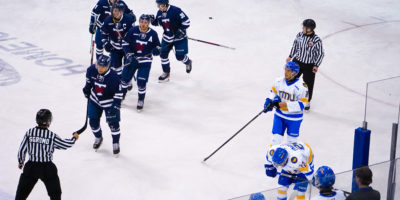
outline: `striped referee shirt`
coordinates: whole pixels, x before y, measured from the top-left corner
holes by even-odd
[[[64,150],[68,148],[72,147],[76,140],[73,136],[71,139],[62,139],[57,135],[51,131],[46,128],[35,127],[28,130],[25,135],[19,149],[18,154],[18,162],[23,164],[25,160],[25,156],[28,151],[29,155],[29,160],[33,162],[51,162],[52,160],[54,149],[62,149]]]
[[[299,32],[296,36],[289,57],[294,58],[303,63],[308,64],[312,64],[315,66],[320,66],[321,63],[324,56],[324,50],[323,48],[321,39],[314,33],[311,35],[307,35],[302,32]]]

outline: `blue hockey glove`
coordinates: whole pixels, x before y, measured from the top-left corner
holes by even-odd
[[[105,108],[106,115],[106,119],[107,123],[112,123],[121,121],[120,120],[120,109],[117,107],[114,106],[110,107],[106,109]]]
[[[267,176],[274,178],[277,174],[277,170],[273,165],[265,164],[264,163],[265,170],[267,171],[265,171]]]
[[[87,98],[89,98],[91,90],[90,87],[86,87],[86,85],[83,89],[84,96]]]
[[[175,39],[181,39],[185,37],[186,37],[186,31],[183,29],[178,29],[175,33]]]
[[[89,27],[89,33],[94,34],[95,34],[96,29],[95,24],[90,24]]]
[[[106,41],[103,46],[106,51],[109,52],[113,50],[114,49],[112,45],[109,41]]]
[[[161,52],[161,47],[156,47],[152,50],[152,54],[155,56],[159,56]]]
[[[280,108],[279,103],[281,102],[281,98],[279,96],[275,96],[272,102],[273,107],[277,108],[278,110]]]
[[[130,53],[126,55],[126,59],[127,65],[131,65],[133,64],[135,66],[139,65],[138,64],[138,62],[136,58],[135,58],[133,53]]]
[[[272,100],[268,98],[267,97],[264,105],[264,113],[267,113],[268,111],[272,111],[273,107],[272,105],[271,107],[272,101]]]

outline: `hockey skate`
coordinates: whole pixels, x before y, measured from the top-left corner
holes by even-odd
[[[189,73],[191,72],[192,68],[192,60],[189,60],[189,62],[186,66],[186,72]]]
[[[137,104],[137,110],[139,113],[143,110],[144,102],[143,100],[139,100]]]
[[[120,148],[119,143],[113,143],[113,153],[115,157],[119,157],[118,156],[120,152]]]
[[[160,83],[167,82],[169,81],[170,73],[163,72],[163,74],[159,77],[159,81]]]
[[[103,138],[101,137],[97,138],[95,138],[95,141],[93,145],[93,149],[95,149],[96,153],[97,151],[101,145],[103,140]]]
[[[305,107],[304,109],[305,111],[309,111],[310,109],[310,102],[308,102]]]

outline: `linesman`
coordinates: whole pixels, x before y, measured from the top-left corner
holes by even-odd
[[[295,39],[289,56],[286,60],[287,63],[292,60],[300,65],[300,71],[295,78],[299,78],[303,73],[303,81],[307,84],[309,93],[308,103],[305,107],[305,111],[310,109],[310,102],[312,98],[315,76],[322,61],[324,57],[324,50],[322,45],[322,41],[319,36],[315,34],[314,30],[316,27],[316,22],[312,19],[307,19],[303,21],[303,26],[302,31],[297,34]]]
[[[37,112],[36,118],[37,126],[28,130],[23,139],[18,152],[18,165],[19,169],[23,168],[23,172],[20,177],[15,200],[26,200],[38,180],[39,179],[43,181],[46,187],[48,195],[49,195],[51,200],[61,200],[61,188],[56,166],[52,161],[54,149],[60,149],[64,150],[73,146],[73,145],[79,136],[76,132],[71,139],[62,139],[57,135],[48,129],[52,120],[52,113],[47,109],[42,109]],[[29,160],[24,167],[25,156],[27,152],[29,155]]]

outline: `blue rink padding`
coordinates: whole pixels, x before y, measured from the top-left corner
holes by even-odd
[[[354,143],[353,156],[353,168],[352,166],[353,171],[352,188],[352,192],[354,192],[358,190],[358,188],[355,177],[355,169],[361,166],[368,166],[370,140],[371,130],[360,128],[355,129]]]
[[[0,200],[14,200],[15,198],[15,197],[0,189]]]

